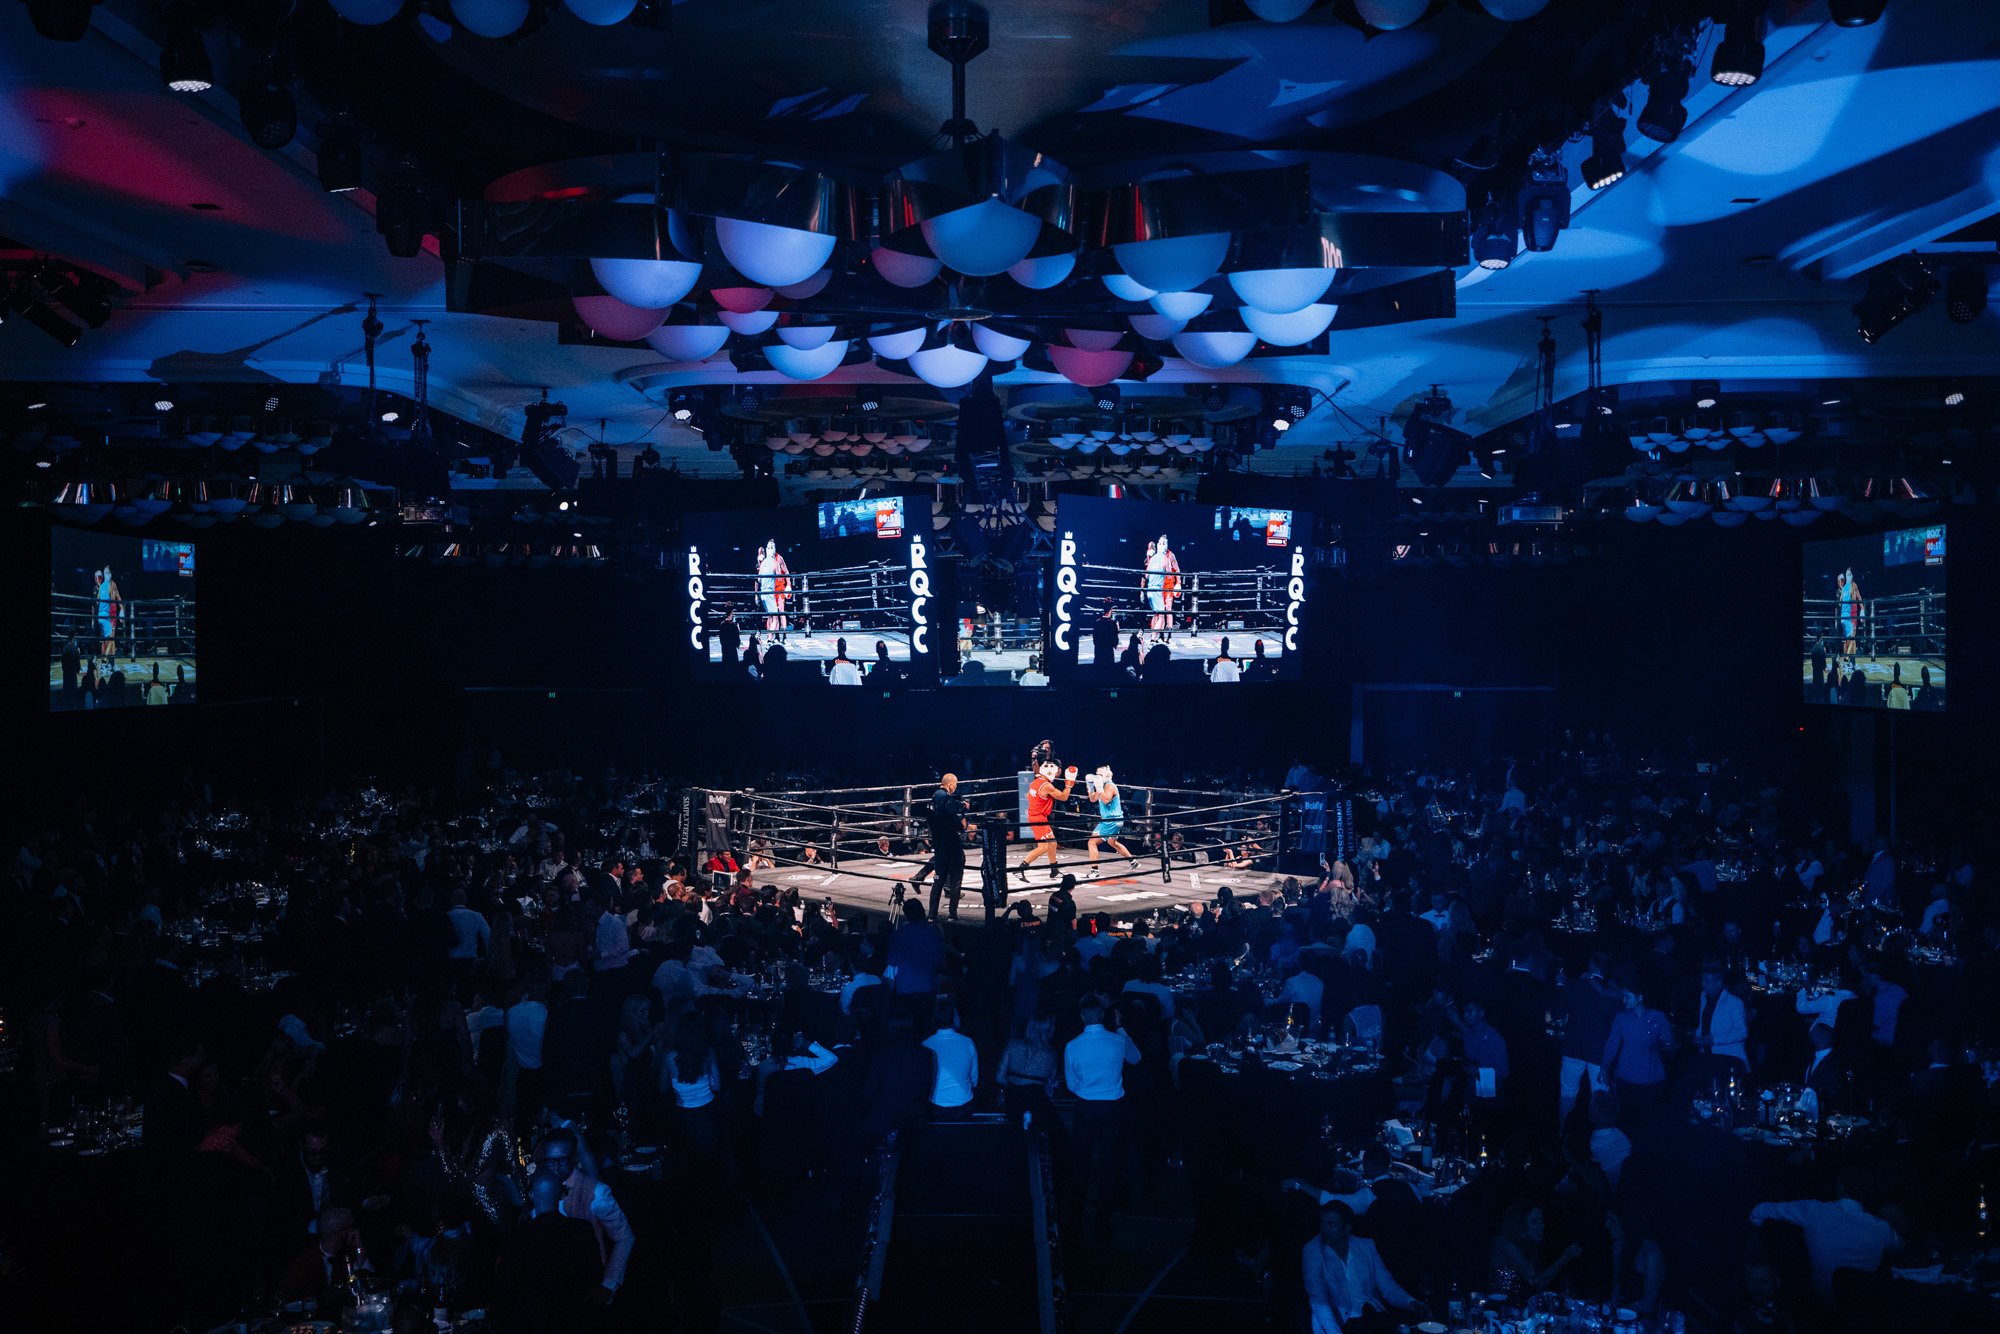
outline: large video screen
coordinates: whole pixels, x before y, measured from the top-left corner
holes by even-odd
[[[1802,684],[1807,702],[1914,711],[1942,711],[1946,706],[1947,621],[1946,616],[1946,528],[1941,525],[1805,545]]]
[[[1296,678],[1300,664],[1299,621],[1305,598],[1306,535],[1312,530],[1310,515],[1282,509],[1210,506],[1066,495],[1058,504],[1056,558],[1049,605],[1049,657],[1053,676],[1091,684],[1250,683]]]
[[[49,656],[50,708],[61,711],[193,703],[196,689],[196,548],[191,544],[58,527],[51,529]]]
[[[931,545],[903,524],[901,497],[852,508],[829,506],[690,515],[685,523],[683,640],[693,654],[697,678],[884,688],[935,681],[932,637],[950,618],[935,605]]]

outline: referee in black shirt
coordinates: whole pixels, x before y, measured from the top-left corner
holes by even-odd
[[[965,865],[965,854],[963,841],[964,801],[956,796],[958,781],[956,774],[947,773],[941,776],[939,786],[931,797],[927,819],[933,851],[932,857],[912,878],[912,884],[920,885],[927,874],[933,875],[929,904],[930,916],[936,918],[941,897],[948,898],[950,918],[956,919]]]

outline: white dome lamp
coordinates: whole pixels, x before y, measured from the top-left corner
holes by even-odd
[[[624,21],[636,8],[636,0],[563,0],[567,9],[581,21],[592,26],[604,27],[613,26]]]
[[[972,327],[972,337],[977,350],[996,362],[1011,362],[1019,360],[1028,350],[1032,343],[1031,339],[1014,335],[984,323],[977,323]]]
[[[1076,265],[1077,257],[1074,252],[1063,252],[1049,256],[1024,259],[1008,268],[1007,273],[1017,283],[1032,290],[1046,290],[1057,286],[1069,278]]]
[[[645,336],[645,341],[670,362],[685,363],[703,361],[722,349],[731,332],[726,326],[715,324],[666,324]]]
[[[966,276],[995,277],[1025,260],[1041,236],[1042,220],[995,198],[926,219],[921,224],[922,233],[933,254],[948,267]]]
[[[1281,268],[1242,271],[1229,274],[1228,281],[1245,306],[1273,315],[1291,314],[1318,302],[1329,289],[1336,271],[1328,268]]]
[[[872,353],[885,360],[906,360],[923,346],[928,332],[922,325],[909,329],[869,336],[867,341]]]
[[[826,268],[799,283],[781,285],[776,289],[778,294],[795,301],[806,300],[818,295],[830,282],[833,270]]]
[[[1087,351],[1106,351],[1116,346],[1124,337],[1120,331],[1083,328],[1065,328],[1063,332],[1065,340],[1073,347]]]
[[[665,314],[663,310],[633,307],[613,296],[603,295],[587,295],[573,297],[573,306],[582,322],[600,336],[615,341],[628,342],[641,340],[662,326]]]
[[[1102,275],[1101,280],[1107,291],[1117,299],[1130,302],[1146,302],[1157,294],[1156,290],[1145,286],[1124,273],[1113,272]]]
[[[772,288],[804,283],[818,273],[832,256],[837,238],[829,234],[741,219],[718,217],[714,222],[718,245],[731,265],[753,283]]]
[[[332,7],[340,17],[359,26],[378,26],[388,22],[398,16],[404,7],[404,0],[332,0]]]
[[[1550,0],[1480,0],[1481,5],[1492,17],[1508,22],[1519,22],[1539,15],[1547,6]]]
[[[781,326],[777,331],[777,337],[788,347],[802,351],[812,351],[825,345],[838,330],[835,325],[794,325]]]
[[[1428,10],[1430,0],[1355,0],[1356,11],[1367,26],[1378,31],[1395,31],[1407,27],[1421,19]]]
[[[1257,18],[1270,23],[1287,23],[1302,17],[1313,5],[1316,0],[1245,0],[1246,6]]]
[[[1113,253],[1126,274],[1154,292],[1189,292],[1214,277],[1227,257],[1233,238],[1227,231],[1116,244]]]
[[[989,359],[984,353],[959,345],[948,335],[934,345],[922,348],[906,358],[911,370],[926,383],[937,388],[957,388],[972,382],[986,369]]]
[[[695,262],[663,259],[598,257],[589,260],[593,275],[607,293],[630,306],[656,309],[671,306],[685,298],[700,279],[702,266]]]
[[[717,318],[733,332],[748,337],[756,337],[768,332],[777,322],[778,312],[767,310],[759,310],[743,312],[723,309],[717,312]]]
[[[885,246],[878,246],[872,252],[870,262],[880,277],[895,286],[908,289],[922,286],[936,279],[943,267],[942,262],[935,257],[914,255]]]
[[[1185,291],[1161,292],[1150,298],[1150,304],[1159,315],[1185,323],[1204,313],[1212,303],[1213,297],[1206,293]]]
[[[1246,305],[1237,312],[1244,326],[1260,340],[1281,347],[1295,347],[1308,343],[1327,330],[1337,312],[1337,306],[1330,304],[1311,304],[1294,313],[1274,314]]]
[[[505,38],[518,31],[528,18],[530,7],[529,0],[450,0],[451,13],[465,29],[475,35],[491,39]]]
[[[1173,345],[1181,357],[1198,366],[1208,369],[1223,369],[1234,365],[1246,358],[1256,345],[1257,335],[1248,331],[1218,330],[1209,332],[1183,332],[1172,339]]]
[[[1128,316],[1128,323],[1139,336],[1150,341],[1166,341],[1185,328],[1186,321],[1171,318],[1160,313],[1145,313]]]

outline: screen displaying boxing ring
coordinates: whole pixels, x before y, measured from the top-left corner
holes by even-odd
[[[1947,700],[1946,528],[1939,525],[1805,545],[1804,558],[1802,681],[1806,702],[1913,711],[1943,711]]]
[[[1122,682],[1234,684],[1297,678],[1300,662],[1299,621],[1305,598],[1306,539],[1312,528],[1309,514],[1280,509],[1179,504],[1065,495],[1058,506],[1056,561],[1050,587],[1048,656],[1053,680],[1109,684]]]
[[[196,552],[195,545],[58,527],[51,529],[49,656],[48,681],[51,710],[67,711],[193,702],[196,686]]]
[[[962,858],[937,858],[933,809],[936,781],[894,786],[776,791],[692,789],[685,794],[682,823],[687,864],[702,868],[725,853],[760,883],[774,884],[845,907],[893,911],[915,894],[955,915],[962,896],[970,911],[997,915],[1026,900],[1040,905],[1065,876],[1075,875],[1078,912],[1130,913],[1208,901],[1222,888],[1245,897],[1278,887],[1288,874],[1311,876],[1320,859],[1350,852],[1351,805],[1319,792],[1248,793],[1118,782],[1121,809],[1115,841],[1104,835],[1105,814],[1078,774],[1068,798],[1053,801],[1049,826],[1056,853],[1019,870],[1036,843],[1024,797],[1032,775],[957,780],[955,796],[960,805]]]
[[[700,677],[782,683],[887,687],[935,679],[932,636],[938,619],[931,544],[903,524],[903,497],[892,497],[837,505],[687,516],[683,563],[684,635]]]

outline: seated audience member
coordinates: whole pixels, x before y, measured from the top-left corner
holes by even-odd
[[[1313,1334],[1383,1334],[1428,1314],[1426,1308],[1403,1289],[1385,1268],[1373,1242],[1353,1235],[1353,1210],[1343,1202],[1336,1199],[1320,1205],[1318,1233],[1303,1247],[1301,1263]]]

